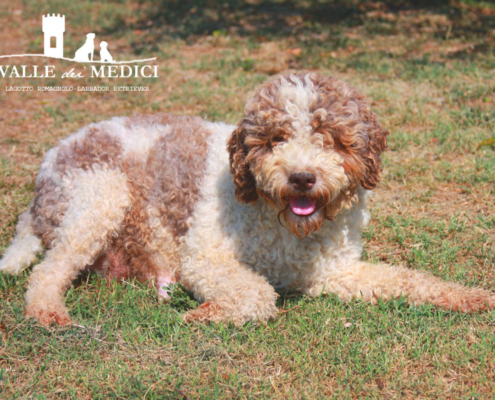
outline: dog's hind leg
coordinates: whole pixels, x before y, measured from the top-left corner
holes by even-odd
[[[452,282],[445,281],[426,272],[384,264],[373,264],[365,262],[356,262],[327,277],[326,282],[321,282],[307,291],[308,294],[317,295],[318,290],[328,293],[334,293],[347,302],[353,298],[360,298],[366,301],[376,302],[377,298],[390,299],[405,296],[414,304],[420,304],[427,303],[435,305],[447,310],[456,310],[464,312],[473,312],[495,308],[495,293],[479,288],[471,288]]]
[[[146,250],[150,255],[151,260],[154,266],[154,286],[156,287],[159,300],[164,301],[169,300],[175,284],[178,280],[178,268],[180,264],[178,252],[178,245],[175,241],[173,235],[167,227],[162,224],[161,219],[162,214],[157,207],[149,206],[147,207],[149,226],[152,236]]]
[[[93,263],[96,257],[104,251],[112,235],[117,232],[131,203],[126,176],[118,171],[95,167],[87,171],[80,170],[64,178],[63,188],[69,195],[70,199],[67,210],[59,226],[55,231],[55,238],[43,261],[33,269],[26,295],[26,314],[37,319],[41,324],[48,325],[53,322],[63,326],[71,320],[64,304],[63,295],[77,275],[88,265]]]
[[[0,261],[0,271],[12,274],[17,274],[28,267],[36,261],[36,257],[43,249],[41,241],[33,232],[33,221],[30,204],[29,209],[20,215],[18,221],[16,228],[16,236],[11,244],[4,253],[3,257]]]

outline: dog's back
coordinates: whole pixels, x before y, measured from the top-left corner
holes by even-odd
[[[36,184],[36,193],[32,208],[34,232],[41,238],[45,247],[50,248],[72,197],[66,181],[72,179],[78,171],[97,170],[118,170],[126,175],[128,188],[131,194],[132,205],[126,216],[123,227],[125,234],[113,241],[118,244],[119,251],[123,251],[133,242],[133,247],[149,245],[151,217],[144,212],[152,210],[160,215],[169,232],[176,240],[187,232],[187,219],[191,214],[198,196],[198,186],[203,174],[207,148],[207,139],[211,132],[204,128],[203,121],[199,118],[159,115],[128,118],[117,118],[97,124],[91,125],[60,143],[57,147],[51,150],[41,168]],[[131,253],[137,253],[135,247]]]

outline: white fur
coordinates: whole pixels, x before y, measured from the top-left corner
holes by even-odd
[[[286,79],[282,79],[280,85],[278,101],[284,105],[287,116],[292,119],[292,125],[295,130],[295,138],[302,137],[308,138],[311,135],[312,131],[310,124],[311,117],[310,112],[310,108],[317,100],[316,92],[312,89],[314,84],[307,78],[303,81],[302,81],[293,76],[290,76]]]
[[[5,252],[2,259],[0,261],[0,271],[12,274],[17,274],[28,267],[36,261],[36,255],[43,250],[41,241],[38,237],[34,235],[31,218],[31,204],[27,211],[20,215],[16,230],[16,235],[15,239]]]
[[[208,156],[208,168],[201,191],[202,202],[197,205],[193,219],[193,223],[186,237],[184,252],[188,260],[191,255],[201,256],[216,251],[223,253],[233,253],[234,257],[268,279],[271,285],[277,288],[295,288],[309,284],[322,286],[325,275],[359,259],[361,254],[360,231],[370,219],[365,207],[365,201],[368,192],[364,190],[359,191],[360,202],[350,210],[344,211],[333,221],[325,222],[323,229],[304,238],[297,238],[278,222],[276,210],[260,200],[254,205],[245,205],[238,202],[234,195],[234,186],[229,170],[228,155],[225,149],[225,143],[234,127],[219,127],[211,139]],[[193,273],[196,268],[189,260],[183,268],[183,274]]]

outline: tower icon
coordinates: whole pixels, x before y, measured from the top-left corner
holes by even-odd
[[[60,14],[48,14],[42,16],[42,28],[44,35],[44,55],[46,56],[58,58],[63,58],[63,35],[65,31],[65,15],[60,16]]]

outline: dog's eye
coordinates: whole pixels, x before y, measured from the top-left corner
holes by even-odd
[[[329,140],[326,138],[324,139],[319,141],[318,143],[321,143],[323,148],[328,149],[333,149],[335,146],[335,142],[333,140]]]
[[[277,146],[281,144],[286,142],[285,138],[283,136],[279,135],[273,137],[270,144],[272,148]]]

